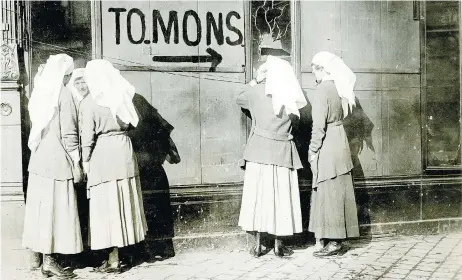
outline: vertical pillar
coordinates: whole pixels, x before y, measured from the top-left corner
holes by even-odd
[[[24,201],[23,188],[22,158],[21,135],[21,103],[20,101],[21,87],[19,83],[19,71],[17,43],[8,43],[7,39],[2,37],[1,54],[1,102],[0,106],[1,124],[1,201]]]

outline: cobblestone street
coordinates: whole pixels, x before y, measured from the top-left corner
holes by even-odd
[[[153,263],[144,263],[118,275],[105,275],[92,272],[91,268],[79,269],[75,271],[79,279],[134,279],[138,280],[159,279],[227,280],[238,279],[375,279],[436,279],[462,279],[462,233],[451,233],[443,235],[388,237],[375,238],[371,241],[355,241],[350,243],[351,249],[344,256],[321,259],[313,258],[314,246],[296,250],[294,255],[288,258],[281,259],[274,256],[272,252],[259,258],[254,258],[244,251],[211,251],[178,253],[176,257],[166,260]],[[23,265],[27,259],[25,250],[9,250],[2,252],[2,279],[39,279],[43,276],[37,271],[31,272]]]

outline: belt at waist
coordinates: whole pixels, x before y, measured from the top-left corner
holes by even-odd
[[[257,135],[265,138],[274,140],[279,141],[290,141],[294,138],[293,137],[290,133],[285,133],[281,134],[275,133],[265,130],[262,129],[258,127],[253,127],[252,129],[253,133]]]
[[[114,132],[110,132],[98,135],[98,138],[105,137],[117,136],[122,135],[128,136],[128,132],[126,131],[112,131]]]
[[[338,121],[330,123],[327,124],[327,128],[329,128],[343,125],[343,121],[341,120]]]

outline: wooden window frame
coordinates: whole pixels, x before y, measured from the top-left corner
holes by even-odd
[[[102,59],[102,15],[101,13],[102,9],[102,5],[100,0],[91,0],[91,19],[92,41],[92,59]]]
[[[291,38],[292,42],[291,49],[291,62],[296,74],[297,78],[301,83],[301,23],[300,0],[290,0],[291,10]],[[253,63],[252,50],[253,47],[252,42],[252,31],[251,24],[252,20],[251,7],[251,0],[248,1],[246,0],[244,9],[245,15],[244,27],[245,31],[245,39],[246,65],[245,63],[246,82],[249,82],[253,77],[253,68],[252,61]]]
[[[420,29],[421,45],[421,101],[421,136],[422,140],[421,144],[422,146],[421,161],[423,174],[427,175],[442,174],[440,175],[449,174],[458,174],[462,172],[462,162],[460,165],[442,166],[434,166],[428,164],[428,139],[427,128],[428,124],[427,111],[427,101],[426,60],[426,5],[425,1],[419,2]],[[459,69],[459,74],[462,74],[462,36],[460,36],[462,29],[462,2],[459,1]],[[460,112],[459,118],[460,128],[460,140],[462,143],[462,79],[460,82],[459,96]],[[458,152],[462,154],[462,149]]]

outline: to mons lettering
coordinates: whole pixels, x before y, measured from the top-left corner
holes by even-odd
[[[210,11],[206,13],[206,42],[209,46],[212,42],[212,31],[218,45],[223,45],[225,41],[228,45],[232,46],[241,45],[243,41],[243,33],[231,23],[234,16],[238,21],[241,17],[237,11],[230,11],[226,16],[225,22],[227,29],[237,35],[237,39],[234,40],[228,36],[224,39],[223,22],[223,13],[218,13],[218,22]],[[177,11],[170,11],[167,25],[158,10],[152,10],[152,17],[153,30],[152,39],[152,43],[158,43],[159,39],[159,26],[164,38],[165,43],[170,44],[172,35],[174,44],[179,44],[179,21]],[[127,36],[130,43],[134,44],[151,43],[150,39],[145,40],[146,36],[146,19],[145,14],[139,9],[133,8],[128,11],[126,21],[127,31]],[[189,10],[184,13],[182,21],[182,38],[185,44],[189,46],[198,46],[202,38],[202,23],[200,18],[196,11]],[[121,14],[127,12],[126,8],[109,8],[107,12],[114,13],[115,17],[115,34],[116,44],[120,45],[121,29],[121,23],[120,18]],[[132,24],[135,20],[139,20],[141,24],[141,34],[139,38],[134,38],[132,31]],[[188,34],[188,26],[192,19],[196,27],[196,34]]]

